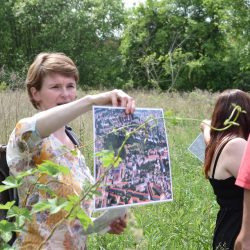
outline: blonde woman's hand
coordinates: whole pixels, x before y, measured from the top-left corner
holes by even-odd
[[[121,90],[115,90],[111,91],[111,96],[112,104],[113,106],[117,106],[124,107],[126,109],[126,113],[129,114],[129,113],[133,113],[135,109],[135,100],[126,93]]]
[[[109,226],[110,226],[110,231],[109,229],[108,233],[113,234],[119,234],[123,233],[125,229],[127,226],[127,217],[126,215],[122,218],[116,219],[116,220],[112,222]]]
[[[124,107],[127,114],[133,113],[135,109],[135,102],[134,98],[133,98],[123,91],[115,89],[111,91],[98,94],[92,96],[93,100],[93,105],[111,105],[115,107],[119,106],[120,107]]]

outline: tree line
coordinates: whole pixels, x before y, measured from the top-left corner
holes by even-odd
[[[39,52],[46,51],[64,52],[76,62],[80,73],[80,87],[85,88],[134,88],[189,91],[197,88],[217,91],[227,88],[239,88],[250,92],[250,10],[250,0],[147,0],[133,9],[124,9],[123,0],[0,0],[0,84],[10,85],[15,83],[16,79],[13,75],[25,77],[28,66]]]

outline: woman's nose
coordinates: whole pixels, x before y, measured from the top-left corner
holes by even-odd
[[[63,98],[67,98],[70,94],[70,92],[66,87],[64,88],[65,87],[61,88],[61,95]]]

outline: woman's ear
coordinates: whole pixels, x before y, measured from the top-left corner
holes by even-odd
[[[32,99],[38,103],[40,102],[40,93],[35,87],[31,87],[30,90],[31,96],[32,94]]]

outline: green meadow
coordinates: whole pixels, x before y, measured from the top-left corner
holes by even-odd
[[[218,207],[211,188],[204,176],[201,162],[192,156],[187,148],[200,132],[200,122],[204,119],[210,117],[217,94],[197,90],[187,93],[177,93],[146,92],[132,91],[128,93],[135,98],[137,107],[156,108],[163,108],[164,112],[171,113],[173,117],[166,118],[166,125],[168,141],[172,176],[173,196],[173,201],[157,203],[153,205],[134,206],[129,209],[128,226],[125,232],[120,236],[107,234],[103,235],[90,235],[88,242],[88,249],[93,250],[116,249],[114,250],[133,249],[196,250],[211,249],[212,235]],[[23,117],[32,115],[35,111],[29,102],[26,93],[22,91],[2,91],[0,94],[0,143],[7,143],[8,138],[17,121]],[[92,134],[93,128],[91,111],[78,119],[71,124],[81,139],[84,145],[83,151],[89,167],[93,170],[93,138]],[[85,92],[79,91],[79,97],[94,92]],[[178,117],[183,119],[175,121],[174,117]]]

